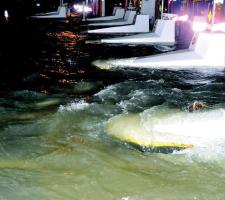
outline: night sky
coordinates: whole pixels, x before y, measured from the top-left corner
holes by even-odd
[[[61,0],[1,0],[0,7],[0,21],[4,21],[4,10],[8,10],[11,20],[15,21],[16,20],[17,21],[31,15],[42,12],[51,11],[56,10],[59,5],[60,1]],[[106,14],[110,14],[114,5],[114,1],[116,3],[120,2],[124,2],[124,0],[106,0]],[[80,3],[84,0],[64,0],[65,3],[69,3],[71,5],[75,3]],[[42,6],[38,7],[37,8],[37,4],[38,3]]]
[[[57,7],[59,4],[59,0],[1,0],[0,10],[1,14],[1,18],[5,9],[6,9],[9,11],[10,15],[12,18],[28,16],[31,14],[41,11],[43,11],[57,8]],[[36,4],[39,3],[41,4],[41,7],[37,7]],[[67,1],[65,2],[69,2],[71,1]]]

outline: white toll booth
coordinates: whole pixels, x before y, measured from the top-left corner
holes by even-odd
[[[150,25],[149,23],[149,19],[154,20],[155,12],[155,0],[149,1],[151,0],[143,0],[142,3],[141,8],[140,15],[137,15],[135,19],[135,16],[133,16],[133,20],[132,21],[131,19],[129,23],[123,23],[114,21],[109,23],[105,23],[89,24],[89,26],[112,26],[109,28],[104,28],[92,30],[88,30],[88,33],[93,34],[103,34],[126,33],[145,33],[149,32]],[[125,18],[124,16],[125,19],[127,14],[128,15],[130,11],[126,11]],[[112,27],[114,26],[119,26],[117,27]]]
[[[132,24],[134,21],[134,19],[136,15],[136,11],[132,11],[128,10],[129,11],[126,11],[124,16],[123,19],[119,20],[114,20],[109,22],[105,22],[93,23],[87,25],[90,26],[97,26],[101,27],[102,25],[102,27],[113,26],[119,26]]]
[[[99,34],[107,34],[112,33],[110,34],[117,33],[145,33],[149,32],[149,16],[147,15],[137,15],[136,18],[135,23],[131,25],[127,25],[116,27],[105,28],[92,30],[88,30],[88,33]]]
[[[91,33],[103,33],[101,34],[107,33],[111,33],[124,33],[136,33],[136,31],[143,32],[143,34],[136,34],[136,35],[120,37],[103,39],[100,40],[100,43],[114,44],[141,45],[166,45],[173,46],[175,43],[175,23],[174,18],[178,16],[177,15],[164,13],[162,19],[156,21],[152,32],[149,33],[149,26],[148,15],[137,15],[137,17],[136,21],[134,25],[117,27],[108,28],[93,30],[92,29]]]
[[[149,15],[149,18],[153,20],[154,20],[155,16],[155,2],[157,1],[153,0],[142,0],[141,10],[140,14],[145,15]]]
[[[66,18],[68,14],[68,6],[64,4],[65,5],[60,5],[57,10],[58,11],[43,13],[41,13],[30,17],[32,18],[43,19],[47,19],[62,18]]]
[[[107,21],[114,20],[123,19],[125,13],[125,9],[119,7],[115,7],[113,11],[113,15],[111,16],[107,16],[94,18],[90,18],[86,19],[86,21],[91,22],[103,21]]]
[[[214,24],[215,11],[216,11],[215,7],[217,2],[216,0],[214,2],[213,17],[212,22],[211,31],[196,32],[193,37],[191,41],[188,49],[183,50],[179,50],[167,53],[156,55],[137,58],[121,59],[114,59],[103,61],[101,60],[93,62],[94,65],[105,69],[125,67],[144,68],[151,68],[179,70],[187,69],[196,70],[207,70],[211,69],[216,70],[220,70],[224,71],[225,67],[225,23]]]
[[[131,45],[129,44],[140,45],[174,45],[175,43],[175,21],[171,20],[163,20],[159,19],[161,20],[157,20],[153,32],[142,34],[135,35],[122,37],[113,38],[103,39],[100,40],[101,43],[116,44],[124,44]]]

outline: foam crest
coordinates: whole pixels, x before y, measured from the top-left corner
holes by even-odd
[[[95,94],[95,96],[99,97],[100,98],[104,101],[105,98],[111,97],[115,97],[117,95],[116,88],[117,88],[116,85],[111,85],[109,86]]]
[[[101,69],[110,69],[114,67],[121,67],[128,66],[132,67],[130,66],[136,66],[133,63],[135,59],[136,58],[130,58],[128,59],[117,59],[101,60],[97,60],[92,63],[95,66]]]
[[[224,125],[225,117],[225,110],[221,108],[217,109],[198,112],[191,113],[178,110],[179,109],[171,109],[164,106],[155,106],[139,114],[127,114],[119,115],[110,119],[106,127],[106,132],[124,141],[134,143],[141,146],[183,146],[181,145],[192,147],[190,146],[205,148],[210,147],[210,150],[216,146],[222,147],[225,142],[225,123]]]
[[[73,102],[65,106],[61,105],[60,104],[59,110],[60,112],[67,111],[71,111],[82,110],[88,107],[89,105],[90,104],[84,101],[85,100],[81,100],[77,102]]]
[[[193,137],[212,138],[225,138],[225,123],[224,125],[225,117],[225,110],[223,109],[209,110],[201,112],[193,112],[195,113],[183,112],[178,110],[168,109],[168,108],[160,110],[160,107],[156,108],[153,108],[146,111],[141,115],[141,122],[144,128],[149,131],[167,133],[177,135],[189,136]]]

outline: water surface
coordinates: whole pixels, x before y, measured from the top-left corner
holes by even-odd
[[[6,29],[7,36],[1,48],[2,72],[0,107],[0,199],[89,199],[145,200],[150,199],[224,199],[225,178],[225,141],[222,133],[217,139],[218,132],[206,132],[211,137],[204,137],[204,123],[196,116],[193,124],[191,115],[188,111],[188,106],[195,101],[203,101],[208,105],[208,109],[195,113],[207,121],[215,123],[215,130],[222,132],[224,128],[225,110],[224,111],[225,95],[224,91],[225,85],[224,72],[205,72],[127,69],[106,71],[97,69],[90,65],[93,60],[100,59],[147,55],[157,53],[150,47],[135,48],[131,47],[110,47],[91,44],[85,44],[87,36],[79,32],[79,27],[75,24],[60,22],[24,22],[16,33],[18,37],[14,38],[11,32],[15,27],[11,26]],[[122,141],[112,136],[107,132],[106,127],[112,118],[123,115],[140,115],[145,123],[137,124],[143,130],[147,130],[152,124],[151,114],[158,115],[160,123],[160,113],[173,116],[174,113],[179,113],[178,120],[183,116],[189,121],[193,131],[202,136],[200,141],[190,137],[189,141],[194,141],[195,147],[179,151],[157,152],[152,149],[144,149]],[[178,130],[182,132],[186,122],[181,120]],[[128,121],[126,127],[136,126]],[[23,51],[20,45],[26,46]],[[11,50],[15,44],[16,49]],[[165,131],[162,126],[160,131]]]

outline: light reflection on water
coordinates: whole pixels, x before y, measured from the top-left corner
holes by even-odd
[[[82,47],[75,42],[80,36],[71,32],[54,32],[47,36],[56,39],[58,48],[48,47],[52,52],[42,51],[40,60],[44,67],[38,71],[42,78],[35,74],[25,79],[37,80],[37,84],[43,84],[41,80],[50,81],[42,87],[35,85],[28,89],[13,91],[6,96],[0,99],[0,181],[0,199],[139,199],[223,199],[225,183],[224,179],[225,169],[224,146],[215,144],[202,148],[193,148],[167,154],[148,152],[142,152],[133,146],[108,135],[105,129],[108,120],[120,114],[136,114],[143,113],[153,107],[161,106],[161,111],[166,113],[170,110],[177,110],[186,115],[188,106],[195,100],[203,101],[210,106],[210,110],[224,109],[225,95],[223,91],[225,82],[223,73],[215,74],[150,70],[97,71],[81,61],[94,50],[94,46]],[[70,65],[66,62],[69,58],[74,63]],[[100,56],[107,57],[107,50],[105,54]]]

